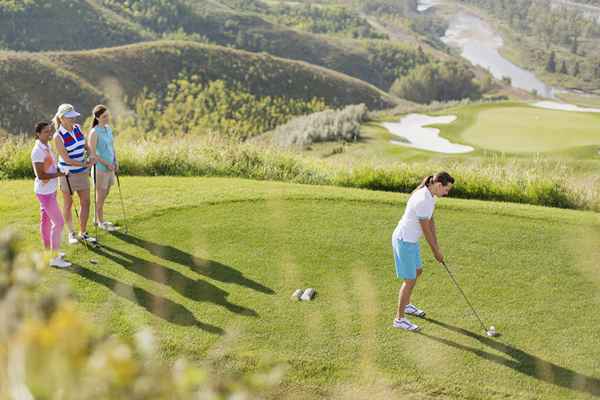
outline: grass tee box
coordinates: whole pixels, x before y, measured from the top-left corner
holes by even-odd
[[[395,277],[390,238],[408,197],[400,194],[233,179],[167,178],[124,178],[121,182],[129,219],[129,234],[101,235],[102,250],[90,254],[82,247],[68,248],[75,267],[68,271],[48,270],[46,281],[47,291],[66,281],[72,286],[82,307],[101,325],[106,324],[109,331],[129,336],[148,324],[156,331],[165,359],[173,360],[180,354],[201,360],[214,347],[225,345],[234,350],[229,365],[248,370],[265,360],[285,362],[291,367],[276,398],[398,398],[496,399],[515,398],[542,399],[592,399],[600,396],[600,342],[595,332],[600,324],[600,275],[598,271],[600,224],[598,214],[502,203],[446,199],[439,201],[435,217],[442,248],[457,280],[481,315],[504,334],[498,339],[486,337],[440,265],[424,250],[424,277],[415,291],[414,301],[431,318],[422,322],[423,334],[400,332],[391,327],[399,284]],[[1,181],[0,226],[17,228],[30,248],[38,248],[37,208],[30,181]],[[319,294],[314,301],[300,304],[288,298],[297,287],[314,287]],[[105,213],[117,221],[121,211],[118,196],[110,197]],[[99,263],[89,264],[91,256]]]

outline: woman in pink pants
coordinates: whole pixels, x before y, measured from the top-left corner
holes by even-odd
[[[58,171],[56,161],[50,150],[48,142],[52,135],[52,129],[48,122],[39,122],[35,127],[37,139],[31,154],[31,158],[34,170],[36,176],[34,186],[34,190],[40,204],[41,219],[40,224],[40,231],[44,247],[51,252],[51,257],[50,266],[60,268],[68,268],[71,264],[63,259],[63,255],[59,253],[64,220],[57,202],[56,196],[58,177],[64,175],[62,172]]]

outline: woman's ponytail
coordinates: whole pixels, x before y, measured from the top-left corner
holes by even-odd
[[[52,119],[52,123],[54,126],[55,130],[58,130],[61,125],[61,121],[59,116],[58,115],[54,115],[56,116]]]
[[[442,171],[432,175],[428,176],[424,178],[420,184],[415,190],[417,190],[430,185],[434,183],[439,182],[444,186],[446,186],[451,183],[454,184],[455,180],[450,174],[444,171]]]
[[[100,104],[96,106],[95,106],[92,112],[93,121],[92,122],[91,128],[95,128],[99,123],[99,119],[103,113],[107,111],[107,107],[101,104]]]
[[[415,190],[428,186],[432,183],[434,176],[432,175],[425,177],[420,184]]]

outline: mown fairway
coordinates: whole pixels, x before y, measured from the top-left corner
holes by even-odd
[[[98,321],[107,322],[110,330],[129,336],[147,324],[157,332],[165,358],[173,359],[180,355],[199,360],[215,347],[226,342],[234,351],[229,362],[244,369],[266,360],[286,362],[291,367],[276,398],[343,398],[488,399],[513,398],[546,399],[600,398],[600,274],[596,266],[600,255],[600,222],[598,214],[509,204],[447,199],[439,201],[436,216],[439,237],[449,266],[488,325],[494,325],[503,335],[495,340],[483,336],[477,323],[442,268],[434,263],[427,245],[422,244],[426,272],[413,300],[432,318],[421,322],[423,334],[412,334],[391,329],[398,286],[393,269],[389,237],[402,212],[407,196],[398,194],[231,179],[181,178],[124,178],[122,184],[130,219],[129,234],[101,235],[104,249],[90,255],[82,246],[67,249],[76,266],[69,271],[48,270],[45,288],[50,291],[62,282],[69,282],[82,306]],[[23,234],[28,248],[38,248],[37,207],[30,181],[4,181],[0,183],[0,227],[11,226]],[[311,303],[295,303],[288,298],[295,288],[315,286],[319,296]],[[106,211],[112,221],[120,219],[118,196],[114,192]]]
[[[513,153],[555,152],[585,146],[600,145],[600,114],[559,111],[549,110],[522,105],[506,106],[483,108],[477,114],[473,123],[459,135],[463,141],[482,149]]]

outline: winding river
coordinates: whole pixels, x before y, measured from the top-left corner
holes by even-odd
[[[460,11],[451,18],[446,34],[440,39],[449,46],[460,49],[462,56],[473,64],[488,69],[495,78],[510,77],[513,86],[534,93],[549,100],[533,103],[536,107],[574,112],[600,112],[600,109],[584,108],[569,104],[553,101],[558,90],[546,84],[536,77],[533,73],[522,68],[505,59],[498,51],[503,46],[503,41],[500,35],[495,32],[487,22],[475,15]],[[446,124],[455,121],[456,116],[432,117],[425,115],[411,114],[406,116],[396,123],[386,123],[382,125],[399,140],[391,140],[393,144],[431,151],[450,154],[467,153],[473,151],[472,147],[453,143],[439,136],[439,130],[427,125]],[[418,5],[418,12],[424,12],[443,0],[419,0]]]
[[[547,85],[539,79],[531,72],[519,67],[503,57],[498,50],[503,46],[503,40],[492,28],[487,22],[476,16],[465,12],[458,12],[450,21],[449,27],[445,35],[441,40],[449,46],[461,49],[461,55],[473,64],[488,69],[495,78],[500,79],[504,77],[510,77],[513,86],[531,92],[535,91],[539,96],[547,98],[555,98],[555,89]]]

